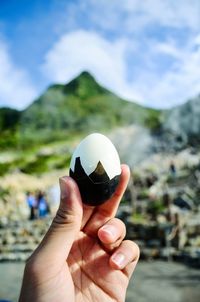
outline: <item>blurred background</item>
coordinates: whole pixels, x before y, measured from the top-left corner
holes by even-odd
[[[121,161],[130,165],[132,177],[118,212],[118,216],[127,224],[127,238],[134,240],[139,244],[141,251],[141,259],[128,289],[126,302],[185,301],[200,301],[200,96],[200,0],[194,0],[127,0],[123,1],[117,0],[37,0],[33,1],[1,0],[0,5],[0,298],[17,302],[25,261],[40,241],[46,231],[57,208],[59,200],[58,177],[67,175],[71,156],[75,147],[85,135],[97,131],[105,134],[112,140],[120,154]]]

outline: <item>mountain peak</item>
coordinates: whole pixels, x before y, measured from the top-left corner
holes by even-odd
[[[101,94],[107,93],[108,91],[104,88],[98,84],[94,77],[88,72],[87,71],[83,71],[75,78],[64,86],[64,92],[67,94],[72,94],[82,99],[85,99],[89,97]]]
[[[96,81],[95,78],[91,75],[92,74],[87,71],[84,71],[80,73],[77,77],[78,78],[87,78],[91,80]]]

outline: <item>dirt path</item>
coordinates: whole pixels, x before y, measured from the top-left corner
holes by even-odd
[[[157,301],[162,302],[187,302],[185,301],[200,302],[200,270],[191,269],[181,264],[164,262],[160,261],[154,262],[139,262],[134,275],[130,283],[126,302],[153,302]]]
[[[175,263],[169,263],[160,261],[152,262],[141,262],[138,265],[135,273],[130,283],[128,290],[126,302],[153,302],[157,301],[164,302],[183,302],[190,301],[195,302],[200,301],[200,270],[191,269],[183,265]],[[16,302],[19,294],[20,287],[24,264],[22,263],[0,263],[0,299],[5,299]]]

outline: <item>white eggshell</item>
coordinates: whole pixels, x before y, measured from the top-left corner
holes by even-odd
[[[86,174],[89,175],[96,169],[97,165],[100,161],[104,168],[109,178],[111,179],[117,175],[121,175],[121,170],[120,161],[118,153],[116,149],[110,140],[105,136],[98,133],[94,133],[89,135],[84,139],[83,139],[74,152],[71,161],[70,165],[70,169],[74,172],[76,158],[80,157],[81,164]]]

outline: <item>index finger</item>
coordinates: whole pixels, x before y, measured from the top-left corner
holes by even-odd
[[[99,228],[109,220],[115,216],[121,200],[124,193],[128,184],[128,183],[130,176],[130,170],[128,166],[126,165],[121,165],[121,170],[122,170],[119,184],[115,192],[111,198],[107,201],[101,205],[95,207],[83,230],[85,232],[88,234],[96,234],[97,233]]]

